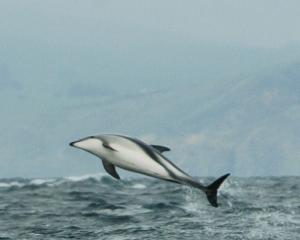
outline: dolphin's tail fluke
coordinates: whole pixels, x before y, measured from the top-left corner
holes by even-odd
[[[223,182],[230,174],[225,174],[206,187],[206,190],[205,190],[207,198],[211,205],[215,207],[218,207],[217,198],[217,191],[220,186]]]

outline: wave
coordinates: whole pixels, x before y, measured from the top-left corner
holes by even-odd
[[[298,239],[299,214],[300,212],[298,178],[231,178],[222,185],[219,198],[220,208],[212,208],[207,201],[204,193],[196,189],[159,180],[147,178],[123,179],[119,182],[106,174],[88,174],[88,175],[57,178],[39,179],[0,179],[0,213],[6,221],[5,235],[15,239],[25,232],[45,234],[53,239],[64,238],[62,234],[78,238],[89,238],[83,229],[88,229],[95,234],[95,239],[107,234],[107,238],[120,238],[127,234],[129,239],[144,239],[161,238],[163,231],[174,233],[179,238],[168,236],[173,239],[190,238],[216,239]],[[20,228],[15,229],[9,227],[17,224]],[[25,238],[32,239],[33,235],[27,234]],[[210,178],[201,178],[205,182],[209,182]]]
[[[0,188],[6,188],[17,187],[21,187],[25,186],[25,184],[15,181],[11,182],[0,182]]]
[[[53,187],[58,186],[62,184],[69,183],[78,183],[90,180],[100,182],[107,177],[103,174],[99,173],[95,174],[88,174],[80,176],[71,176],[60,178],[49,178],[41,179],[43,178],[29,179],[0,179],[0,188],[20,188],[33,186],[34,187],[40,187],[44,186],[49,187]]]
[[[63,179],[74,182],[78,182],[87,180],[92,179],[92,180],[101,181],[101,180],[105,175],[101,173],[96,173],[94,174],[88,174],[80,176],[72,176],[64,177]]]
[[[145,189],[146,187],[146,185],[139,183],[132,185],[131,188],[136,189]]]
[[[34,179],[30,181],[29,184],[30,185],[41,185],[49,183],[55,183],[53,182],[57,181],[57,179]]]
[[[93,173],[79,176],[71,176],[56,178],[48,178],[24,179],[20,178],[8,179],[0,179],[0,189],[10,189],[14,190],[26,188],[33,188],[33,189],[46,187],[53,188],[67,185],[63,188],[81,187],[80,192],[89,187],[96,188],[105,188],[119,190],[125,189],[138,192],[141,191],[147,194],[144,189],[152,188],[151,193],[165,195],[181,193],[182,192],[186,194],[186,201],[189,203],[188,208],[199,210],[198,205],[199,197],[205,199],[199,192],[198,190],[183,186],[175,185],[159,180],[147,178],[123,178],[119,182],[106,174],[100,173]],[[223,184],[220,190],[219,198],[228,208],[234,208],[237,204],[241,206],[248,202],[247,198],[250,195],[260,199],[265,195],[265,191],[270,191],[267,189],[273,189],[274,186],[279,186],[289,192],[293,193],[298,191],[298,187],[295,183],[295,178],[265,178],[265,180],[258,178],[238,178],[232,177]],[[275,193],[272,193],[273,198],[277,196]],[[294,197],[295,193],[290,196]],[[282,197],[280,194],[278,198]],[[281,199],[282,202],[285,199]]]

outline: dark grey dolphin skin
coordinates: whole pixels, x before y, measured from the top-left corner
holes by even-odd
[[[90,136],[70,143],[70,146],[84,150],[98,157],[102,160],[104,168],[110,175],[117,179],[121,179],[116,170],[116,167],[122,168],[131,171],[157,178],[176,183],[190,186],[201,190],[205,193],[210,204],[215,207],[218,207],[217,196],[217,190],[223,182],[230,174],[226,174],[222,176],[209,185],[205,186],[195,179],[180,169],[163,155],[163,152],[171,150],[167,147],[156,145],[149,145],[138,139],[120,135],[102,134],[104,135]]]

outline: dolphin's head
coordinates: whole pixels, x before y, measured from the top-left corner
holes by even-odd
[[[117,151],[109,145],[106,140],[102,138],[99,136],[90,136],[79,140],[71,142],[69,145],[73,147],[81,149],[98,156],[102,156],[106,151]]]
[[[98,138],[94,136],[90,136],[79,140],[71,142],[69,145],[73,147],[81,149],[91,153],[95,154],[100,151],[101,151],[102,145],[103,144],[101,140],[101,139]]]

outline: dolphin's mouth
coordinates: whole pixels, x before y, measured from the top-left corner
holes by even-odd
[[[70,141],[69,146],[76,147],[74,146],[77,141],[72,141],[74,142],[71,142]]]
[[[77,148],[79,148],[78,145],[75,144],[80,142],[80,140],[77,141],[74,141],[69,143],[69,146]]]

